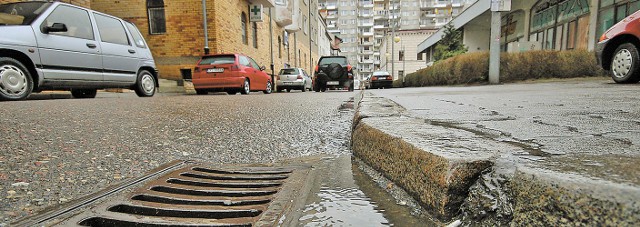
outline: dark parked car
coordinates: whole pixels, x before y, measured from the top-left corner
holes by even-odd
[[[598,61],[602,68],[609,71],[612,78],[616,83],[637,83],[640,79],[640,71],[639,73],[640,61],[639,51],[640,43],[640,11],[637,11],[613,26],[601,36],[596,46],[596,53]]]
[[[354,88],[353,68],[348,62],[346,56],[324,56],[319,59],[319,61],[314,71],[313,86],[313,90],[317,92],[323,92],[329,89],[336,89],[343,88],[353,92]]]
[[[378,88],[391,88],[393,83],[393,78],[388,72],[384,71],[375,71],[372,76],[368,78],[368,82],[367,84],[369,89]]]

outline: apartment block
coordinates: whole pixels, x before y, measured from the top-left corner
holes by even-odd
[[[425,39],[436,30],[449,22],[475,0],[319,0],[321,14],[326,15],[326,21],[329,32],[339,37],[343,40],[340,54],[349,58],[351,64],[356,66],[357,79],[363,79],[371,75],[373,71],[381,70],[386,63],[392,60],[385,57],[387,53],[391,54],[391,43],[384,48],[380,47],[386,41],[392,40],[392,34],[396,31],[407,39]],[[392,57],[397,64],[400,48],[395,48]],[[410,48],[415,53],[416,46],[405,45],[405,51]],[[418,70],[411,68],[402,72],[405,74]],[[400,71],[396,70],[393,74],[397,78]],[[418,61],[417,53],[411,59]],[[405,43],[413,42],[415,41],[407,41]]]

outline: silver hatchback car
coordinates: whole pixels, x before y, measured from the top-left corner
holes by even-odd
[[[300,90],[304,92],[312,89],[312,80],[306,72],[301,68],[286,68],[280,70],[277,80],[277,90],[280,92],[286,89],[289,93],[292,90]]]
[[[70,90],[75,98],[95,98],[97,89],[114,88],[126,88],[134,90],[139,97],[153,96],[158,86],[158,75],[152,54],[138,29],[134,25],[119,18],[74,5],[57,2],[32,1],[4,4],[0,5],[0,100],[21,100],[27,98],[31,93],[46,90]]]

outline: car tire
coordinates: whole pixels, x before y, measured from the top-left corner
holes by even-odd
[[[248,79],[245,79],[243,84],[243,88],[242,86],[240,93],[244,95],[246,95],[250,93],[250,83]]]
[[[636,83],[640,80],[640,76],[638,70],[640,58],[637,47],[631,43],[624,43],[617,47],[613,54],[611,62],[611,68],[609,71],[613,80],[617,83]]]
[[[137,80],[134,89],[135,93],[140,97],[151,97],[155,94],[156,90],[156,80],[154,76],[147,70],[141,70],[138,74]]]
[[[289,88],[285,90],[288,92],[291,92],[291,89]]]
[[[265,94],[271,94],[272,92],[272,83],[269,81],[267,81],[265,90],[262,92]]]
[[[80,99],[95,98],[97,94],[97,89],[73,89],[72,88],[71,93],[74,98]]]
[[[236,95],[237,93],[237,91],[227,91],[227,94],[230,95]]]
[[[12,58],[8,57],[0,57],[0,100],[12,101],[19,100],[24,100],[30,95],[33,90],[34,84],[31,74],[24,65],[20,62]]]
[[[205,95],[209,93],[205,90],[197,89],[195,89],[197,95]]]
[[[300,90],[302,91],[300,92],[306,92],[306,87],[307,86],[303,85]]]

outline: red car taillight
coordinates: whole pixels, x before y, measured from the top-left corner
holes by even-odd
[[[372,82],[373,81],[379,79],[376,77],[371,77]]]
[[[240,69],[238,65],[232,65],[229,70],[232,71],[240,71]]]
[[[315,70],[316,74],[319,70],[319,65],[316,65],[315,68],[314,72]]]
[[[194,73],[197,73],[201,71],[202,70],[198,67],[195,67],[194,69]]]
[[[347,65],[347,69],[349,73],[350,72],[352,71],[352,66],[351,65]]]
[[[303,78],[300,74],[299,76],[298,74],[297,79],[303,79]]]
[[[390,76],[387,77],[388,80],[392,80],[393,78]]]

